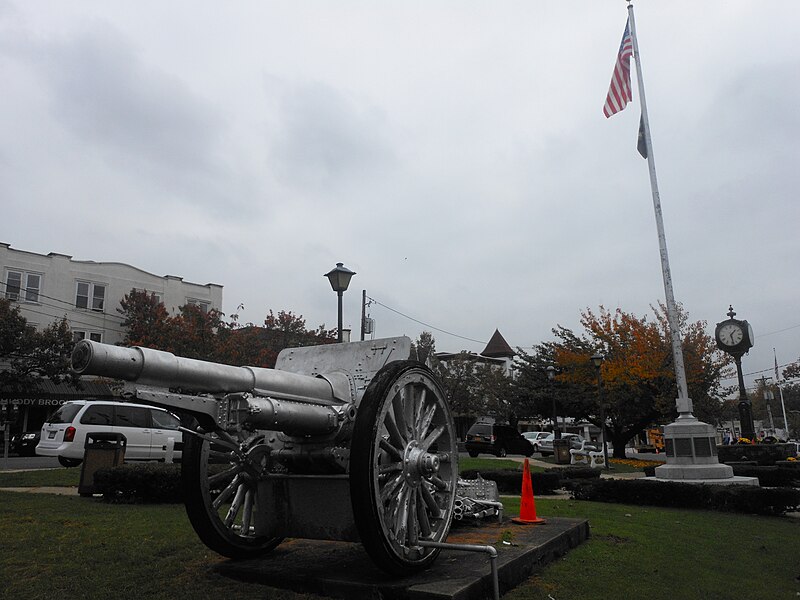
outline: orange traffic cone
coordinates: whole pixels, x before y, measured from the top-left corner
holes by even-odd
[[[535,500],[533,493],[528,459],[526,457],[524,464],[522,487],[522,494],[520,504],[520,512],[519,517],[511,519],[514,522],[524,524],[544,523],[546,519],[538,518],[536,514]]]

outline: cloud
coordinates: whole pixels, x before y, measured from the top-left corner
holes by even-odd
[[[376,170],[382,170],[393,157],[384,133],[388,125],[382,114],[349,98],[333,87],[322,82],[312,82],[286,86],[278,92],[274,131],[269,132],[267,141],[271,161],[281,179],[295,187],[310,187],[316,191],[320,188],[346,182],[361,177],[373,177]]]
[[[229,193],[233,174],[223,157],[222,147],[226,130],[226,121],[222,115],[183,81],[179,74],[167,73],[141,59],[134,44],[120,31],[105,22],[66,37],[40,40],[29,36],[6,53],[26,62],[39,77],[48,98],[51,116],[73,139],[72,152],[98,157],[121,177],[130,177],[147,182],[152,194],[143,195],[138,201],[172,202],[201,204],[208,210],[216,210],[237,200],[237,195]]]

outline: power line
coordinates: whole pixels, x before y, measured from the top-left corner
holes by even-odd
[[[64,307],[59,306],[38,300],[34,304],[45,306],[59,310],[65,309],[76,310],[77,308],[73,302],[49,296],[37,291],[37,298],[45,298],[64,305]],[[118,320],[120,325],[124,320],[124,318],[109,312],[101,311],[108,318]],[[28,291],[28,288],[20,287],[20,296]],[[9,287],[6,283],[0,281],[0,286]],[[25,305],[27,303],[21,303],[27,310],[33,311]]]
[[[743,374],[743,377],[747,377],[760,374],[769,372],[774,373],[775,367],[771,367]],[[778,369],[782,369],[796,364],[798,362],[795,361],[781,365],[778,365]],[[730,380],[737,379],[738,376],[734,375],[734,376],[720,378],[721,381],[725,381]]]
[[[778,330],[764,334],[757,335],[756,338],[761,338],[780,333],[793,329],[798,328],[800,327],[800,323],[796,325],[790,326],[783,329]]]
[[[79,320],[65,315],[65,317],[70,324],[82,325],[96,330],[102,329],[104,331],[108,331],[123,334],[127,333],[123,330],[119,329],[105,325],[106,324],[100,325]],[[25,307],[27,312],[57,319],[59,318],[44,312],[35,310],[29,307]]]
[[[434,326],[412,317],[386,305],[368,296],[370,302],[374,303],[405,318],[429,328],[442,333],[464,340],[486,345],[489,342],[478,340],[457,334],[451,332]]]

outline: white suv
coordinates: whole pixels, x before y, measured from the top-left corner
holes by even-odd
[[[41,429],[41,438],[36,448],[36,454],[43,456],[57,456],[61,464],[68,467],[77,466],[82,462],[87,433],[119,433],[126,437],[125,460],[164,460],[169,446],[174,448],[174,458],[180,458],[182,446],[182,433],[178,429],[181,421],[174,415],[163,409],[150,406],[123,402],[78,400],[66,402],[51,416]]]

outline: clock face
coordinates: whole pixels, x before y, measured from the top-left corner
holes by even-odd
[[[722,326],[719,331],[719,341],[726,346],[731,347],[738,345],[743,340],[744,334],[743,329],[737,324],[733,323],[729,323]]]

